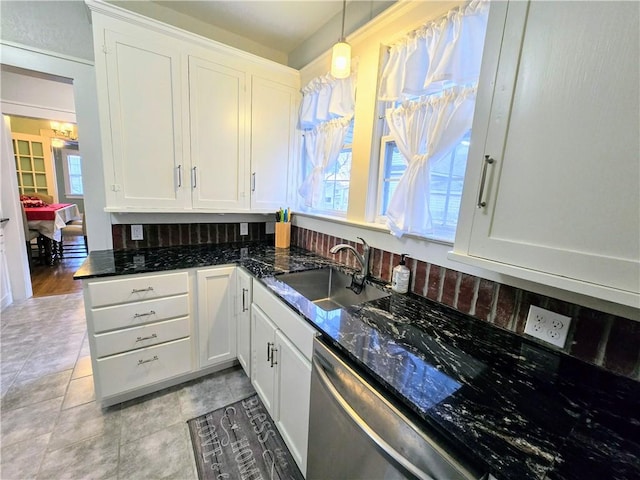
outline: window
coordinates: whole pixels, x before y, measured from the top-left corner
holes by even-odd
[[[348,206],[350,177],[351,173],[352,153],[353,129],[354,124],[352,120],[347,131],[342,149],[337,160],[331,169],[324,174],[321,198],[321,202],[315,210],[323,212],[342,215],[346,214]],[[311,167],[309,162],[305,160],[305,177],[309,175]]]
[[[433,238],[441,241],[453,242],[458,219],[471,132],[469,130],[463,138],[453,149],[451,153],[432,165],[429,172],[430,182],[429,208],[433,223]],[[382,138],[380,168],[380,180],[377,219],[378,223],[384,223],[387,207],[399,181],[406,169],[406,163],[391,136],[386,135]]]
[[[376,219],[386,224],[392,234],[398,237],[409,234],[442,241],[453,242],[457,223],[471,130],[489,8],[489,1],[479,0],[454,8],[435,21],[429,21],[411,33],[403,36],[387,49],[381,67],[378,96],[379,107],[385,107],[385,128],[379,133],[390,136],[381,138]]]
[[[81,156],[76,153],[70,154],[72,153],[63,152],[63,165],[65,177],[65,186],[66,196],[70,197],[79,196],[83,196]]]

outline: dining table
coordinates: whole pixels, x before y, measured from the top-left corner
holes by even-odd
[[[52,265],[57,260],[59,252],[57,247],[62,239],[62,229],[69,222],[81,217],[77,204],[58,203],[37,207],[24,207],[29,229],[36,230],[41,234],[44,239],[44,245],[45,255],[48,264]]]

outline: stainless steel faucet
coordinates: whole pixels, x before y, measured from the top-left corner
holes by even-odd
[[[351,250],[360,264],[361,268],[360,272],[353,275],[352,285],[349,287],[356,293],[360,293],[364,286],[365,279],[369,276],[370,262],[370,247],[362,237],[356,237],[363,243],[363,253],[362,255],[352,246],[348,244],[339,244],[334,246],[330,249],[330,253],[335,254],[344,249]]]

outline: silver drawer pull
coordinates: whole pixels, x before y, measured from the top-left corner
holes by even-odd
[[[156,312],[152,310],[148,311],[150,312],[140,314],[138,313],[134,314],[133,318],[137,318],[154,315],[156,314]]]
[[[493,164],[496,161],[488,155],[484,155],[484,159],[479,191],[477,205],[478,208],[483,208],[487,205],[483,198],[487,173],[488,164],[489,165]]]
[[[153,291],[154,290],[153,287],[149,286],[149,287],[142,289],[132,289],[132,294],[135,293],[140,293],[149,291]]]
[[[136,343],[139,342],[143,341],[157,338],[157,334],[155,333],[152,334],[152,335],[144,337],[137,337],[136,342]]]
[[[141,365],[147,363],[148,363],[159,360],[157,355],[154,355],[154,357],[150,359],[142,360],[143,359],[138,360],[138,365]]]

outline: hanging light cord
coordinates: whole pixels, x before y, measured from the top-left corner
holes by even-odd
[[[345,41],[344,31],[345,25],[346,5],[346,0],[343,0],[343,6],[342,23],[341,36],[340,41],[343,42]]]

